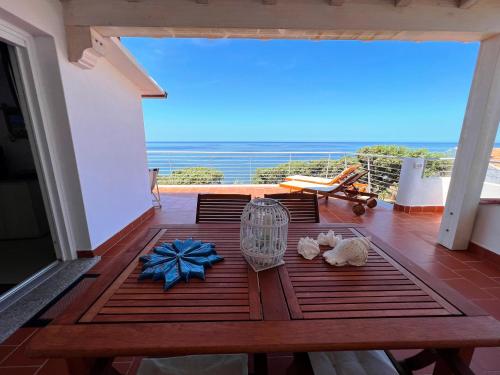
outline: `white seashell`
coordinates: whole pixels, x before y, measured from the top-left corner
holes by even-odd
[[[329,229],[328,233],[320,233],[318,236],[317,240],[320,245],[330,246],[330,247],[334,248],[338,242],[342,240],[342,236],[340,235],[335,235],[334,231]]]
[[[339,266],[349,265],[358,266],[362,266],[366,264],[368,257],[368,251],[370,247],[370,238],[364,237],[359,238],[353,238],[341,240],[334,249],[324,252],[323,256],[326,262],[332,265]]]
[[[304,237],[306,238],[300,238],[297,248],[298,248],[298,253],[304,257],[306,259],[310,260],[317,256],[320,252],[320,249],[318,244],[317,241],[309,237]]]

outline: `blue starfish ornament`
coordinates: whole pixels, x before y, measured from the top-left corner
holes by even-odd
[[[147,279],[157,280],[164,279],[164,289],[167,290],[176,284],[182,279],[187,283],[192,276],[204,280],[205,278],[205,266],[209,266],[223,260],[223,257],[217,255],[214,244],[210,243],[206,243],[190,238],[184,241],[175,240],[171,243],[163,243],[159,246],[154,248],[153,253],[139,257],[143,264],[142,270],[138,280]]]

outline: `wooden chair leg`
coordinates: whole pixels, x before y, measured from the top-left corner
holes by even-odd
[[[399,362],[399,366],[403,369],[405,373],[409,373],[410,374],[414,371],[424,368],[434,363],[438,359],[438,355],[435,350],[426,349],[421,351],[415,355],[405,359]]]
[[[307,352],[299,352],[293,354],[294,358],[293,365],[288,371],[287,374],[292,375],[315,375]]]
[[[433,374],[436,375],[473,375],[473,372],[469,368],[474,349],[440,349],[436,350],[432,349],[425,349],[415,355],[397,363],[398,371],[407,374],[411,374],[415,371],[426,367],[434,363],[435,363]]]
[[[466,348],[468,349],[441,349],[437,350],[438,358],[434,370],[433,375],[474,375],[474,373],[469,366],[473,355],[474,349]]]
[[[268,371],[267,360],[267,354],[265,353],[255,353],[254,356],[254,375],[267,375]]]
[[[120,373],[112,366],[113,358],[71,358],[66,360],[67,365],[70,375],[120,375]]]

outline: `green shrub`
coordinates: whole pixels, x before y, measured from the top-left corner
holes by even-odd
[[[375,146],[366,146],[357,150],[357,154],[369,155],[371,156],[358,156],[358,160],[362,165],[364,169],[368,169],[368,159],[370,159],[370,165],[372,186],[372,190],[378,193],[381,198],[391,200],[397,190],[402,163],[402,158],[407,157],[419,157],[428,159],[448,157],[445,153],[436,152],[432,152],[426,149],[412,149],[404,146],[388,145],[377,145]],[[453,160],[428,160],[424,172],[424,177],[448,175],[451,170]],[[365,177],[363,182],[367,182],[367,177]],[[393,156],[396,158],[386,157],[388,156]]]
[[[208,184],[221,184],[224,179],[224,174],[220,171],[214,168],[202,167],[191,167],[173,171],[170,175],[162,176],[158,176],[158,183],[165,185],[175,185]]]

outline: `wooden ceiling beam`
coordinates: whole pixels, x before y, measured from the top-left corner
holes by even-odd
[[[438,0],[426,0],[423,6],[420,1],[413,1],[408,8],[394,7],[395,0],[367,2],[347,1],[340,7],[327,5],[331,0],[314,1],[310,0],[277,1],[275,5],[263,6],[263,0],[253,0],[209,1],[209,5],[202,6],[194,0],[143,0],[139,4],[121,0],[64,0],[63,7],[66,26],[85,26],[95,28],[102,36],[189,37],[196,35],[200,37],[288,38],[355,39],[449,40],[463,41],[484,40],[500,32],[500,9],[490,1],[479,2],[469,12],[455,6],[428,6],[429,2]]]
[[[479,2],[479,0],[458,0],[458,4],[457,4],[459,8],[461,8],[465,9],[469,8],[473,6]]]

